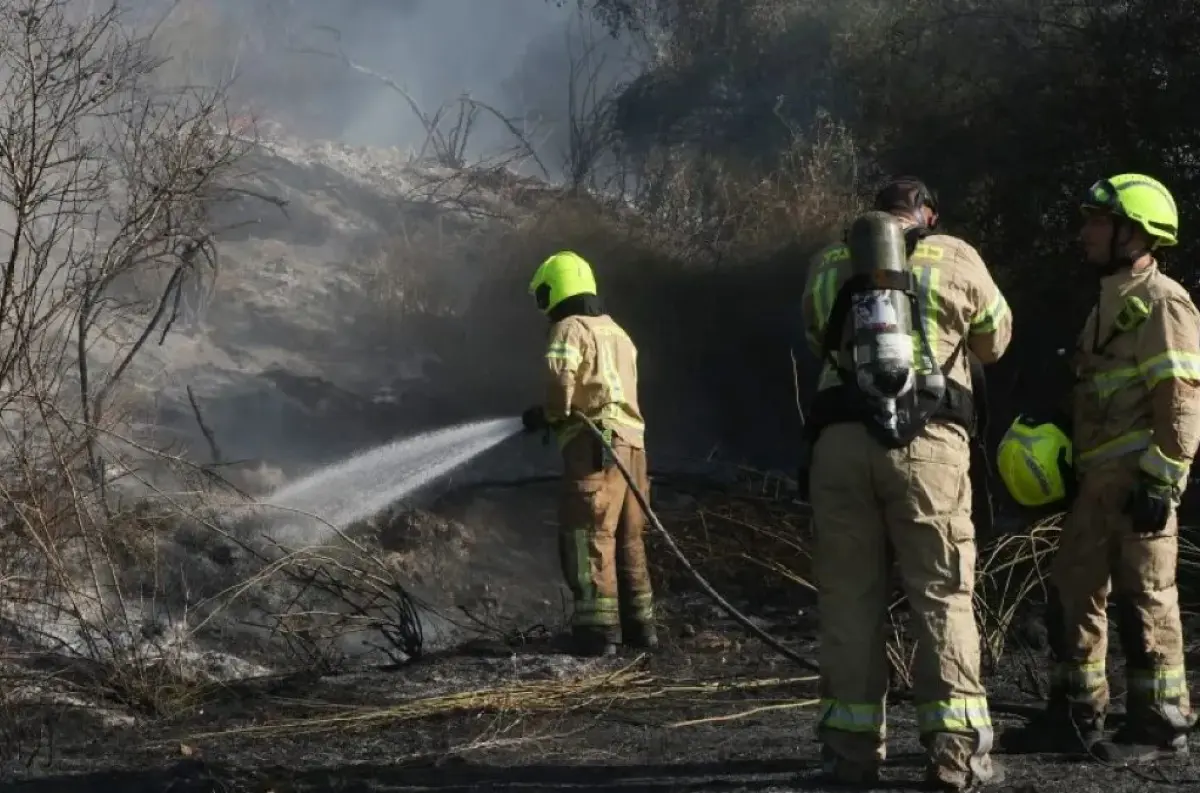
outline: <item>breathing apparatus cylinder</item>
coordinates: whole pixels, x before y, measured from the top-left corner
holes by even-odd
[[[885,423],[893,429],[897,421],[896,401],[914,388],[916,381],[914,362],[913,324],[911,294],[895,287],[896,279],[880,278],[883,273],[910,273],[904,230],[897,218],[887,212],[873,211],[860,216],[851,226],[847,241],[854,274],[863,276],[878,288],[867,287],[854,293],[851,301],[852,357],[857,386],[866,394],[880,401]]]

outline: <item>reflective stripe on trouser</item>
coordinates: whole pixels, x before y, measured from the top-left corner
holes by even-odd
[[[1108,688],[1105,663],[1101,661],[1065,662],[1054,662],[1051,673],[1052,701],[1065,703],[1078,722],[1082,724],[1095,721],[1098,717],[1096,703],[1108,703]]]
[[[841,760],[871,765],[885,758],[884,702],[889,683],[885,624],[893,555],[913,611],[917,652],[914,665],[914,683],[924,744],[936,766],[949,772],[967,774],[989,764],[992,731],[980,674],[980,642],[972,607],[976,553],[970,516],[969,447],[965,431],[943,424],[930,425],[907,449],[890,451],[877,444],[860,424],[837,424],[824,430],[814,449],[810,491],[817,541],[814,562],[820,594],[822,695],[824,703],[817,735]]]
[[[588,434],[578,436],[563,448],[564,476],[560,508],[560,549],[564,576],[574,598],[573,628],[596,629],[613,635],[622,622],[650,622],[653,617],[653,599],[644,543],[645,515],[616,465],[606,467],[594,437]],[[615,451],[648,498],[649,488],[645,452],[618,441],[615,445]]]
[[[1052,566],[1052,580],[1060,603],[1061,637],[1052,637],[1052,646],[1057,647],[1058,674],[1079,717],[1100,720],[1109,706],[1109,689],[1103,673],[1108,647],[1107,604],[1111,593],[1129,684],[1126,704],[1130,719],[1177,729],[1190,709],[1184,674],[1184,648],[1176,579],[1178,536],[1174,514],[1163,532],[1146,535],[1135,533],[1123,508],[1138,475],[1136,455],[1100,464],[1083,473],[1078,496],[1063,524],[1058,550]]]

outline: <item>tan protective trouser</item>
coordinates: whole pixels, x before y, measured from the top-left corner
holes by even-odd
[[[885,758],[885,700],[889,679],[885,645],[889,584],[889,544],[912,610],[917,641],[914,676],[919,731],[934,766],[949,774],[991,775],[992,724],[980,675],[980,639],[972,608],[976,555],[974,527],[971,518],[970,450],[966,430],[946,424],[932,424],[907,448],[890,451],[871,438],[863,425],[846,423],[825,428],[815,446],[810,483],[817,541],[815,563],[820,598],[822,711],[817,735],[842,761],[872,766]]]
[[[617,466],[604,460],[602,446],[589,432],[583,432],[563,447],[564,479],[560,505],[560,555],[565,578],[574,598],[573,628],[577,631],[595,630],[615,639],[619,637],[619,626],[649,625],[653,620],[653,600],[644,541],[647,518]],[[645,497],[649,499],[649,481],[645,452],[615,439],[614,448],[617,456],[630,472]]]
[[[1054,676],[1056,691],[1065,694],[1073,716],[1082,722],[1101,722],[1110,702],[1106,671],[1108,621],[1106,608],[1112,590],[1120,642],[1126,657],[1127,711],[1131,720],[1176,731],[1186,728],[1190,709],[1185,677],[1184,648],[1177,587],[1178,529],[1174,513],[1163,532],[1146,535],[1135,534],[1123,507],[1138,477],[1136,457],[1106,462],[1084,473],[1077,497],[1062,527],[1059,548],[1051,568],[1061,627],[1051,618],[1051,640],[1056,662]]]

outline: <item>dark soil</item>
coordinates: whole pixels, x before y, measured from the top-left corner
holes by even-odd
[[[127,793],[280,793],[336,791],[766,791],[821,790],[814,730],[816,684],[808,673],[746,635],[703,600],[680,598],[666,602],[665,647],[656,656],[583,661],[555,651],[551,642],[478,642],[392,670],[372,669],[331,676],[283,676],[231,686],[171,719],[142,719],[122,728],[103,723],[100,711],[73,706],[32,707],[0,713],[0,792]],[[472,535],[470,568],[463,572],[457,554],[429,573],[429,579],[456,579],[453,603],[468,589],[483,588],[500,613],[553,623],[558,583],[553,529],[553,490],[550,484],[540,498],[531,497],[532,488],[502,489],[438,507],[439,514],[489,530]],[[1182,788],[1200,790],[1200,763],[1190,757],[1135,771],[1053,757],[1001,757],[1009,776],[1000,790],[1074,793]],[[499,703],[404,720],[386,710],[421,698],[539,683],[568,685],[625,669],[646,674],[636,700],[627,685],[575,697],[566,705],[532,711]],[[770,576],[714,578],[714,584],[804,657],[816,658],[816,610]],[[1044,636],[1027,620],[1012,644],[1034,645],[988,664],[987,681],[998,728],[1017,724],[1038,706],[1035,684]],[[889,715],[889,753],[882,790],[915,790],[924,772],[913,712],[899,682]],[[710,522],[703,540],[730,539],[736,524]],[[1111,666],[1115,697],[1121,693],[1121,664],[1115,657]],[[659,487],[663,509],[680,499]],[[683,591],[673,574],[660,591]],[[681,691],[677,687],[704,682],[708,689]],[[695,512],[692,502],[676,505],[680,513]],[[1192,652],[1191,668],[1200,668],[1200,654]],[[390,552],[405,553],[399,536]],[[705,569],[719,574],[721,563]]]
[[[817,695],[813,681],[778,683],[753,690],[674,692],[632,702],[599,695],[560,712],[540,713],[477,709],[413,720],[378,719],[363,725],[352,717],[413,698],[542,680],[570,680],[635,665],[665,686],[696,681],[764,681],[807,676],[727,624],[713,621],[702,631],[677,610],[666,647],[656,656],[638,660],[633,655],[585,662],[556,652],[550,647],[479,643],[393,671],[372,670],[326,678],[277,678],[226,691],[185,717],[122,729],[105,728],[78,712],[12,714],[19,722],[5,733],[8,781],[0,790],[133,793],[144,791],[289,793],[293,791],[776,791],[825,789],[817,779],[818,748],[812,733],[815,710],[812,706],[766,709],[738,718],[684,726],[678,722],[743,714],[752,709],[810,700]],[[1200,785],[1200,764],[1189,758],[1131,771],[1052,757],[1007,757],[1005,791],[1129,791]],[[916,790],[923,771],[912,706],[901,700],[889,712],[890,743],[883,790]],[[1028,672],[1016,656],[989,674],[990,695],[996,703],[1036,705],[1021,689]],[[785,639],[806,654],[813,654],[812,625],[793,625]],[[296,722],[341,714],[347,720],[341,725],[297,727]],[[1000,725],[1019,724],[1018,716],[995,714]],[[234,733],[249,726],[261,732]]]

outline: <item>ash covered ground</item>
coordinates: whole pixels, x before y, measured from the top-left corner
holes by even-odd
[[[75,646],[75,657],[40,653],[28,630],[1,625],[7,693],[0,715],[1,789],[21,791],[187,791],[616,790],[775,791],[816,789],[815,680],[744,633],[699,596],[660,543],[654,545],[666,645],[661,655],[582,662],[554,650],[567,608],[556,557],[554,489],[554,449],[528,439],[511,441],[396,510],[346,531],[356,550],[350,559],[330,554],[281,576],[258,578],[264,560],[247,552],[235,521],[146,530],[138,553],[116,572],[125,601],[119,640],[146,648],[132,673],[79,657],[113,655]],[[535,397],[543,324],[524,292],[529,267],[568,239],[615,255],[595,257],[605,283],[620,282],[625,262],[610,227],[571,228],[569,210],[538,226],[549,205],[565,205],[562,192],[503,167],[467,169],[432,166],[410,152],[300,139],[267,124],[246,165],[245,199],[217,208],[222,266],[214,281],[187,293],[176,328],[135,363],[129,376],[146,403],[144,430],[258,497],[323,465],[395,438],[479,417],[514,414]],[[761,305],[761,286],[727,297],[698,271],[637,303],[642,271],[613,292],[614,314],[629,321],[642,350],[653,463],[671,474],[656,480],[655,504],[724,594],[796,650],[815,659],[817,616],[807,589],[778,568],[803,576],[805,517],[774,484],[737,491],[772,515],[755,531],[717,503],[730,499],[734,466],[766,436],[785,449],[790,444],[755,372],[791,372],[781,334],[767,321],[717,346],[696,321],[738,304]],[[1047,758],[1009,758],[1008,790],[1140,790],[1200,780],[1193,760],[1138,773]],[[992,698],[1020,708],[1035,705],[1029,669],[1040,652],[1035,631],[1023,625],[987,672]],[[898,674],[886,789],[909,789],[922,775],[913,715]],[[313,579],[342,562],[370,581],[372,628],[329,638],[355,607],[328,590],[313,598]],[[425,653],[415,660],[391,658],[379,615],[401,620],[409,592],[424,601]]]
[[[382,528],[396,554],[441,542],[440,556],[418,579],[431,591],[431,580],[455,580],[442,603],[464,605],[453,617],[463,626],[452,645],[402,665],[350,664],[336,672],[276,672],[195,690],[187,705],[168,716],[146,716],[112,701],[34,703],[9,713],[3,735],[9,791],[34,791],[432,791],[500,790],[757,791],[820,790],[813,727],[816,684],[811,675],[749,637],[675,574],[660,543],[654,543],[667,646],[657,655],[581,661],[556,651],[552,637],[563,625],[562,593],[554,558],[554,486],[536,483],[515,487],[481,487],[443,493],[420,512],[397,513]],[[1198,783],[1200,764],[1187,758],[1136,771],[1050,757],[1008,757],[1006,791],[1132,791]],[[766,587],[719,565],[701,565],[727,594],[775,635],[808,657],[816,657],[817,614],[802,588]],[[1000,726],[1020,723],[1012,712],[1035,707],[1029,674],[1040,656],[1036,629],[1024,626],[1000,660],[989,662],[988,683]],[[882,790],[913,790],[923,772],[913,713],[899,677],[890,716],[890,754]],[[689,532],[688,516],[705,507],[694,481],[685,486],[663,481],[656,500],[671,527]],[[480,541],[481,528],[495,533],[497,542]],[[1195,669],[1200,659],[1194,646],[1189,661]],[[1118,692],[1121,662],[1113,659]]]

